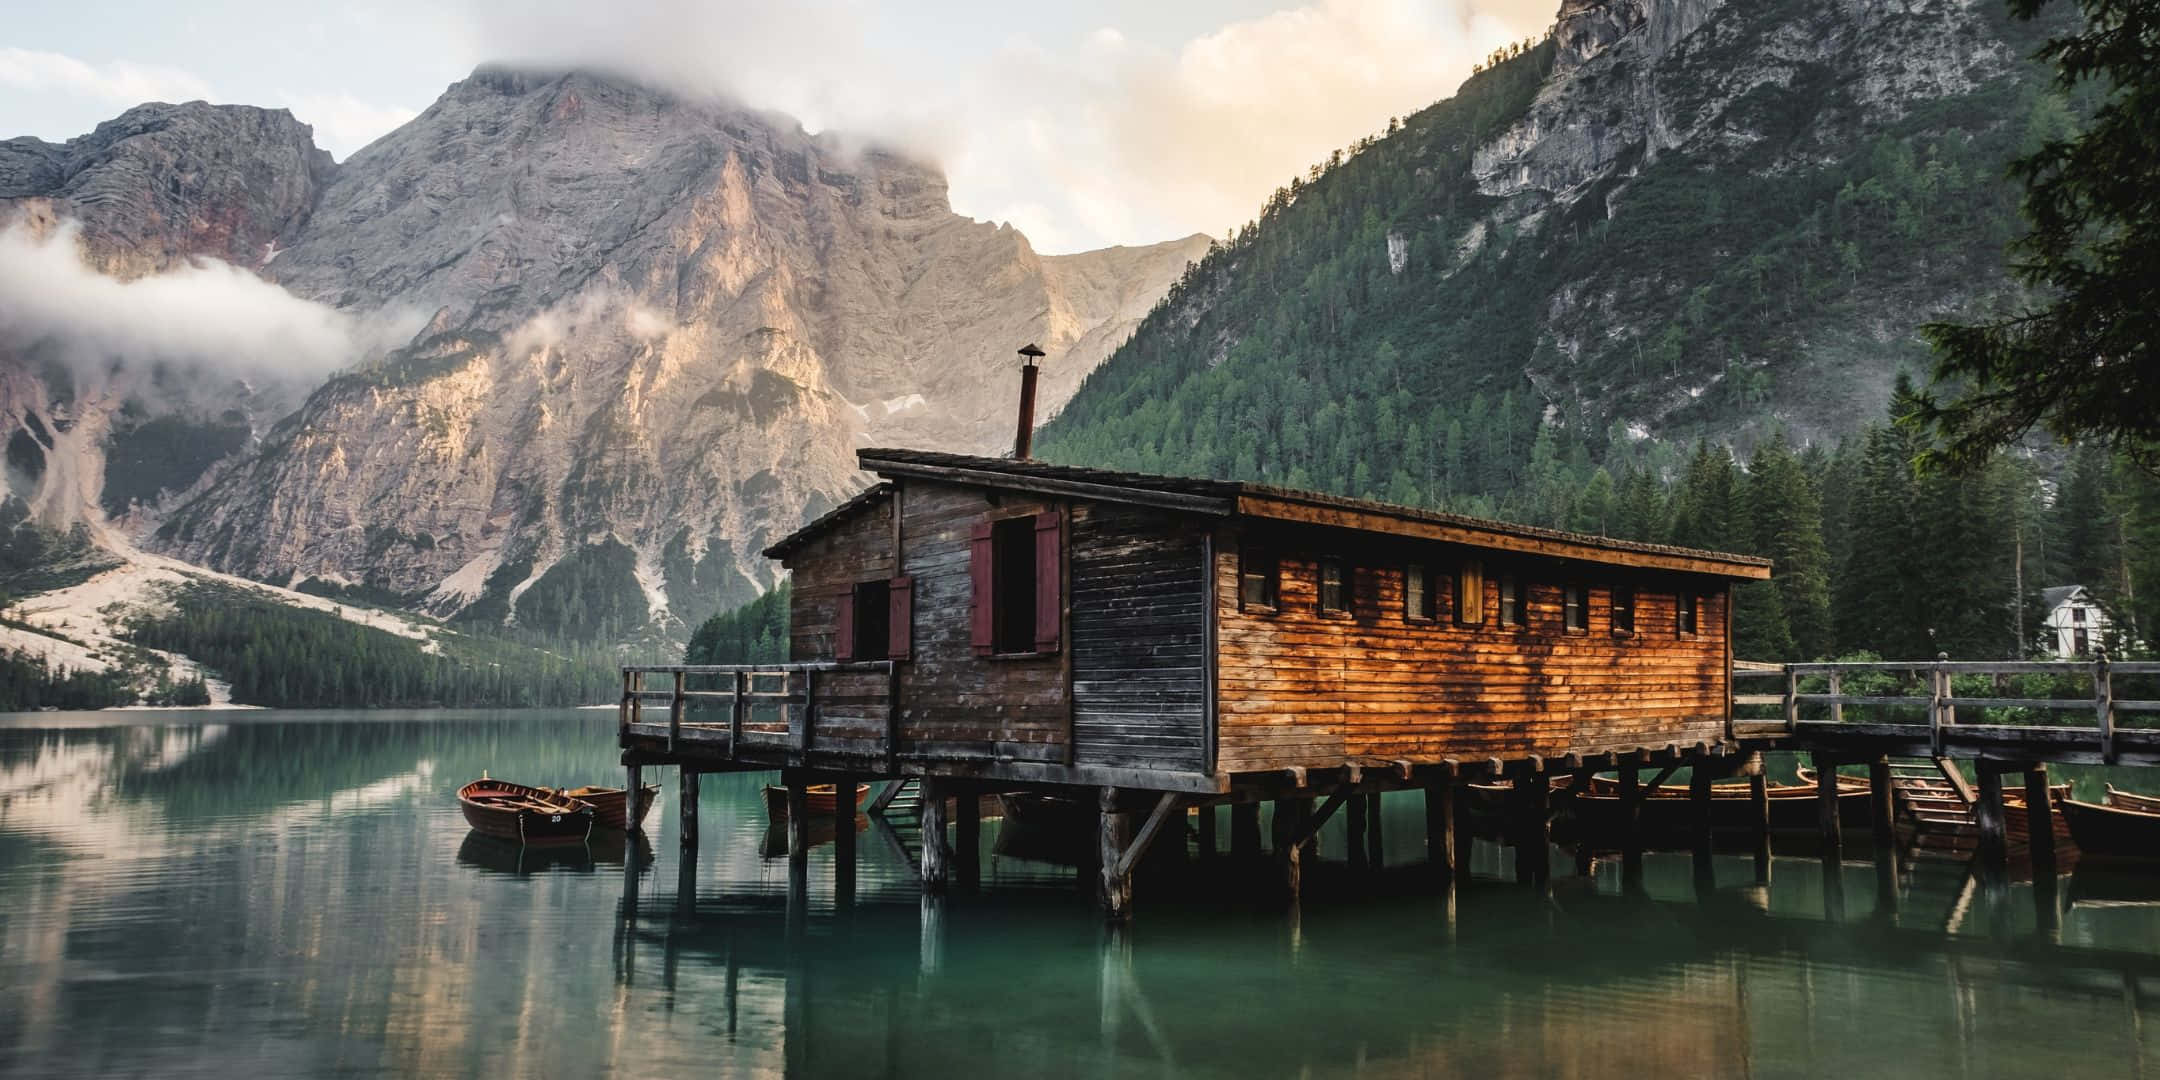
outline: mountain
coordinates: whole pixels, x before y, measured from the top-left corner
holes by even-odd
[[[2021,230],[2005,164],[2040,139],[2069,130],[2080,103],[2061,98],[2027,58],[2049,28],[2011,21],[1992,0],[1762,0],[1565,0],[1547,40],[1504,51],[1449,99],[1395,123],[1279,189],[1252,223],[1210,252],[1084,387],[1038,441],[1046,457],[1095,465],[1257,479],[1566,525],[1565,501],[1545,498],[1566,476],[1579,488],[1597,464],[1674,475],[1696,438],[1745,448],[1780,429],[1802,444],[1833,442],[1879,415],[1896,374],[1926,370],[1918,324],[2004,298],[2003,249]]]
[[[335,166],[286,113],[200,104],[143,106],[62,147],[19,138],[0,148],[0,219],[83,220],[82,243],[94,265],[134,277],[204,254],[235,264],[390,341],[321,383],[273,426],[246,410],[179,410],[166,435],[219,431],[228,453],[152,484],[107,468],[101,483],[139,496],[98,513],[155,551],[248,578],[460,620],[591,640],[684,636],[699,619],[772,583],[758,549],[861,486],[851,450],[867,442],[918,442],[987,452],[1009,440],[1014,349],[1033,340],[1049,351],[1043,393],[1051,410],[1135,327],[1206,240],[1043,257],[1015,230],[954,215],[939,171],[900,153],[802,129],[789,119],[592,73],[480,69],[411,122]],[[122,411],[158,412],[135,383],[100,394],[93,409],[33,359],[51,343],[17,341],[12,390],[0,379],[0,403],[14,427],[63,412],[76,430],[122,427]],[[50,494],[16,476],[33,503]],[[118,444],[92,439],[116,463]]]

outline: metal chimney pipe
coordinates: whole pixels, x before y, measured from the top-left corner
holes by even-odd
[[[1022,360],[1018,423],[1014,447],[1015,460],[1029,460],[1031,455],[1036,389],[1038,373],[1037,360],[1046,354],[1035,345],[1031,343],[1017,351]]]

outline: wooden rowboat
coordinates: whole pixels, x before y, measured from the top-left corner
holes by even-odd
[[[2081,855],[2117,859],[2160,860],[2160,798],[2121,791],[2108,784],[2105,791],[2105,802],[2098,804],[2069,799],[2061,800],[2061,810]]]
[[[595,825],[604,829],[623,831],[640,824],[658,795],[659,785],[646,785],[641,788],[634,814],[629,812],[626,789],[592,786],[573,788],[560,793],[565,796],[590,805],[595,810]]]
[[[831,816],[837,806],[837,790],[834,784],[813,784],[808,786],[805,798],[806,808],[811,814]],[[767,785],[762,789],[770,822],[785,822],[788,817],[787,800],[788,788],[782,785]],[[867,785],[856,784],[853,793],[853,801],[859,807],[869,791]]]
[[[483,777],[460,788],[457,795],[464,815],[472,829],[487,835],[523,843],[582,842],[591,834],[596,814],[591,806],[551,790]]]

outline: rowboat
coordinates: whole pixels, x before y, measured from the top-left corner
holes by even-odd
[[[1768,782],[1764,787],[1770,829],[1782,832],[1802,832],[1819,828],[1818,789],[1810,776],[1799,783]],[[1688,784],[1667,784],[1642,797],[1638,823],[1646,836],[1682,834],[1696,826],[1691,789]],[[1751,830],[1755,824],[1750,781],[1719,781],[1710,785],[1709,814],[1713,831]],[[1620,783],[1596,776],[1575,797],[1575,815],[1596,826],[1599,834],[1620,821]],[[1868,817],[1866,781],[1840,776],[1837,783],[1836,798],[1840,823],[1865,823]]]
[[[639,825],[657,796],[660,788],[656,785],[646,785],[641,788],[634,815],[628,812],[626,789],[594,786],[586,786],[564,790],[561,795],[590,805],[595,811],[595,823],[599,828],[620,831]]]
[[[522,843],[575,842],[587,839],[597,818],[592,806],[551,790],[483,777],[460,788],[458,794],[463,814],[474,831]]]
[[[2065,798],[2060,805],[2074,840],[2082,855],[2118,859],[2160,859],[2160,798],[2121,791],[2108,784],[2103,803],[2098,804]]]
[[[806,810],[814,815],[831,815],[837,807],[837,790],[834,784],[812,784],[807,787],[805,795]],[[784,822],[788,817],[788,788],[782,785],[766,785],[763,790],[769,821]],[[867,785],[856,784],[853,793],[853,801],[859,807],[868,793]]]

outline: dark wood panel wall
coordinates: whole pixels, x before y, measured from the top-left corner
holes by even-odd
[[[1208,671],[1205,554],[1206,529],[1197,523],[1160,511],[1098,503],[1079,503],[1073,508],[1070,559],[1075,756],[1083,764],[1198,771],[1205,766]]]
[[[1320,529],[1224,527],[1214,543],[1218,630],[1219,768],[1233,772],[1375,760],[1510,757],[1714,739],[1721,735],[1726,707],[1726,583],[1720,578],[1510,556],[1505,552],[1449,545],[1408,543],[1366,534]],[[1248,540],[1274,553],[1279,571],[1278,600],[1273,611],[1240,610],[1240,545]],[[1487,592],[1483,625],[1458,624],[1455,569],[1467,558],[1482,561]],[[1436,609],[1430,621],[1413,620],[1405,610],[1405,566],[1414,561],[1427,566]],[[1319,611],[1320,561],[1342,558],[1351,594],[1347,612]],[[1496,604],[1499,578],[1512,571],[1526,592],[1523,626],[1502,626]],[[1563,586],[1581,584],[1588,602],[1588,627],[1574,632],[1562,627]],[[1615,634],[1611,606],[1615,585],[1637,589],[1634,632]],[[1700,597],[1696,633],[1679,633],[1676,598],[1684,591]]]

